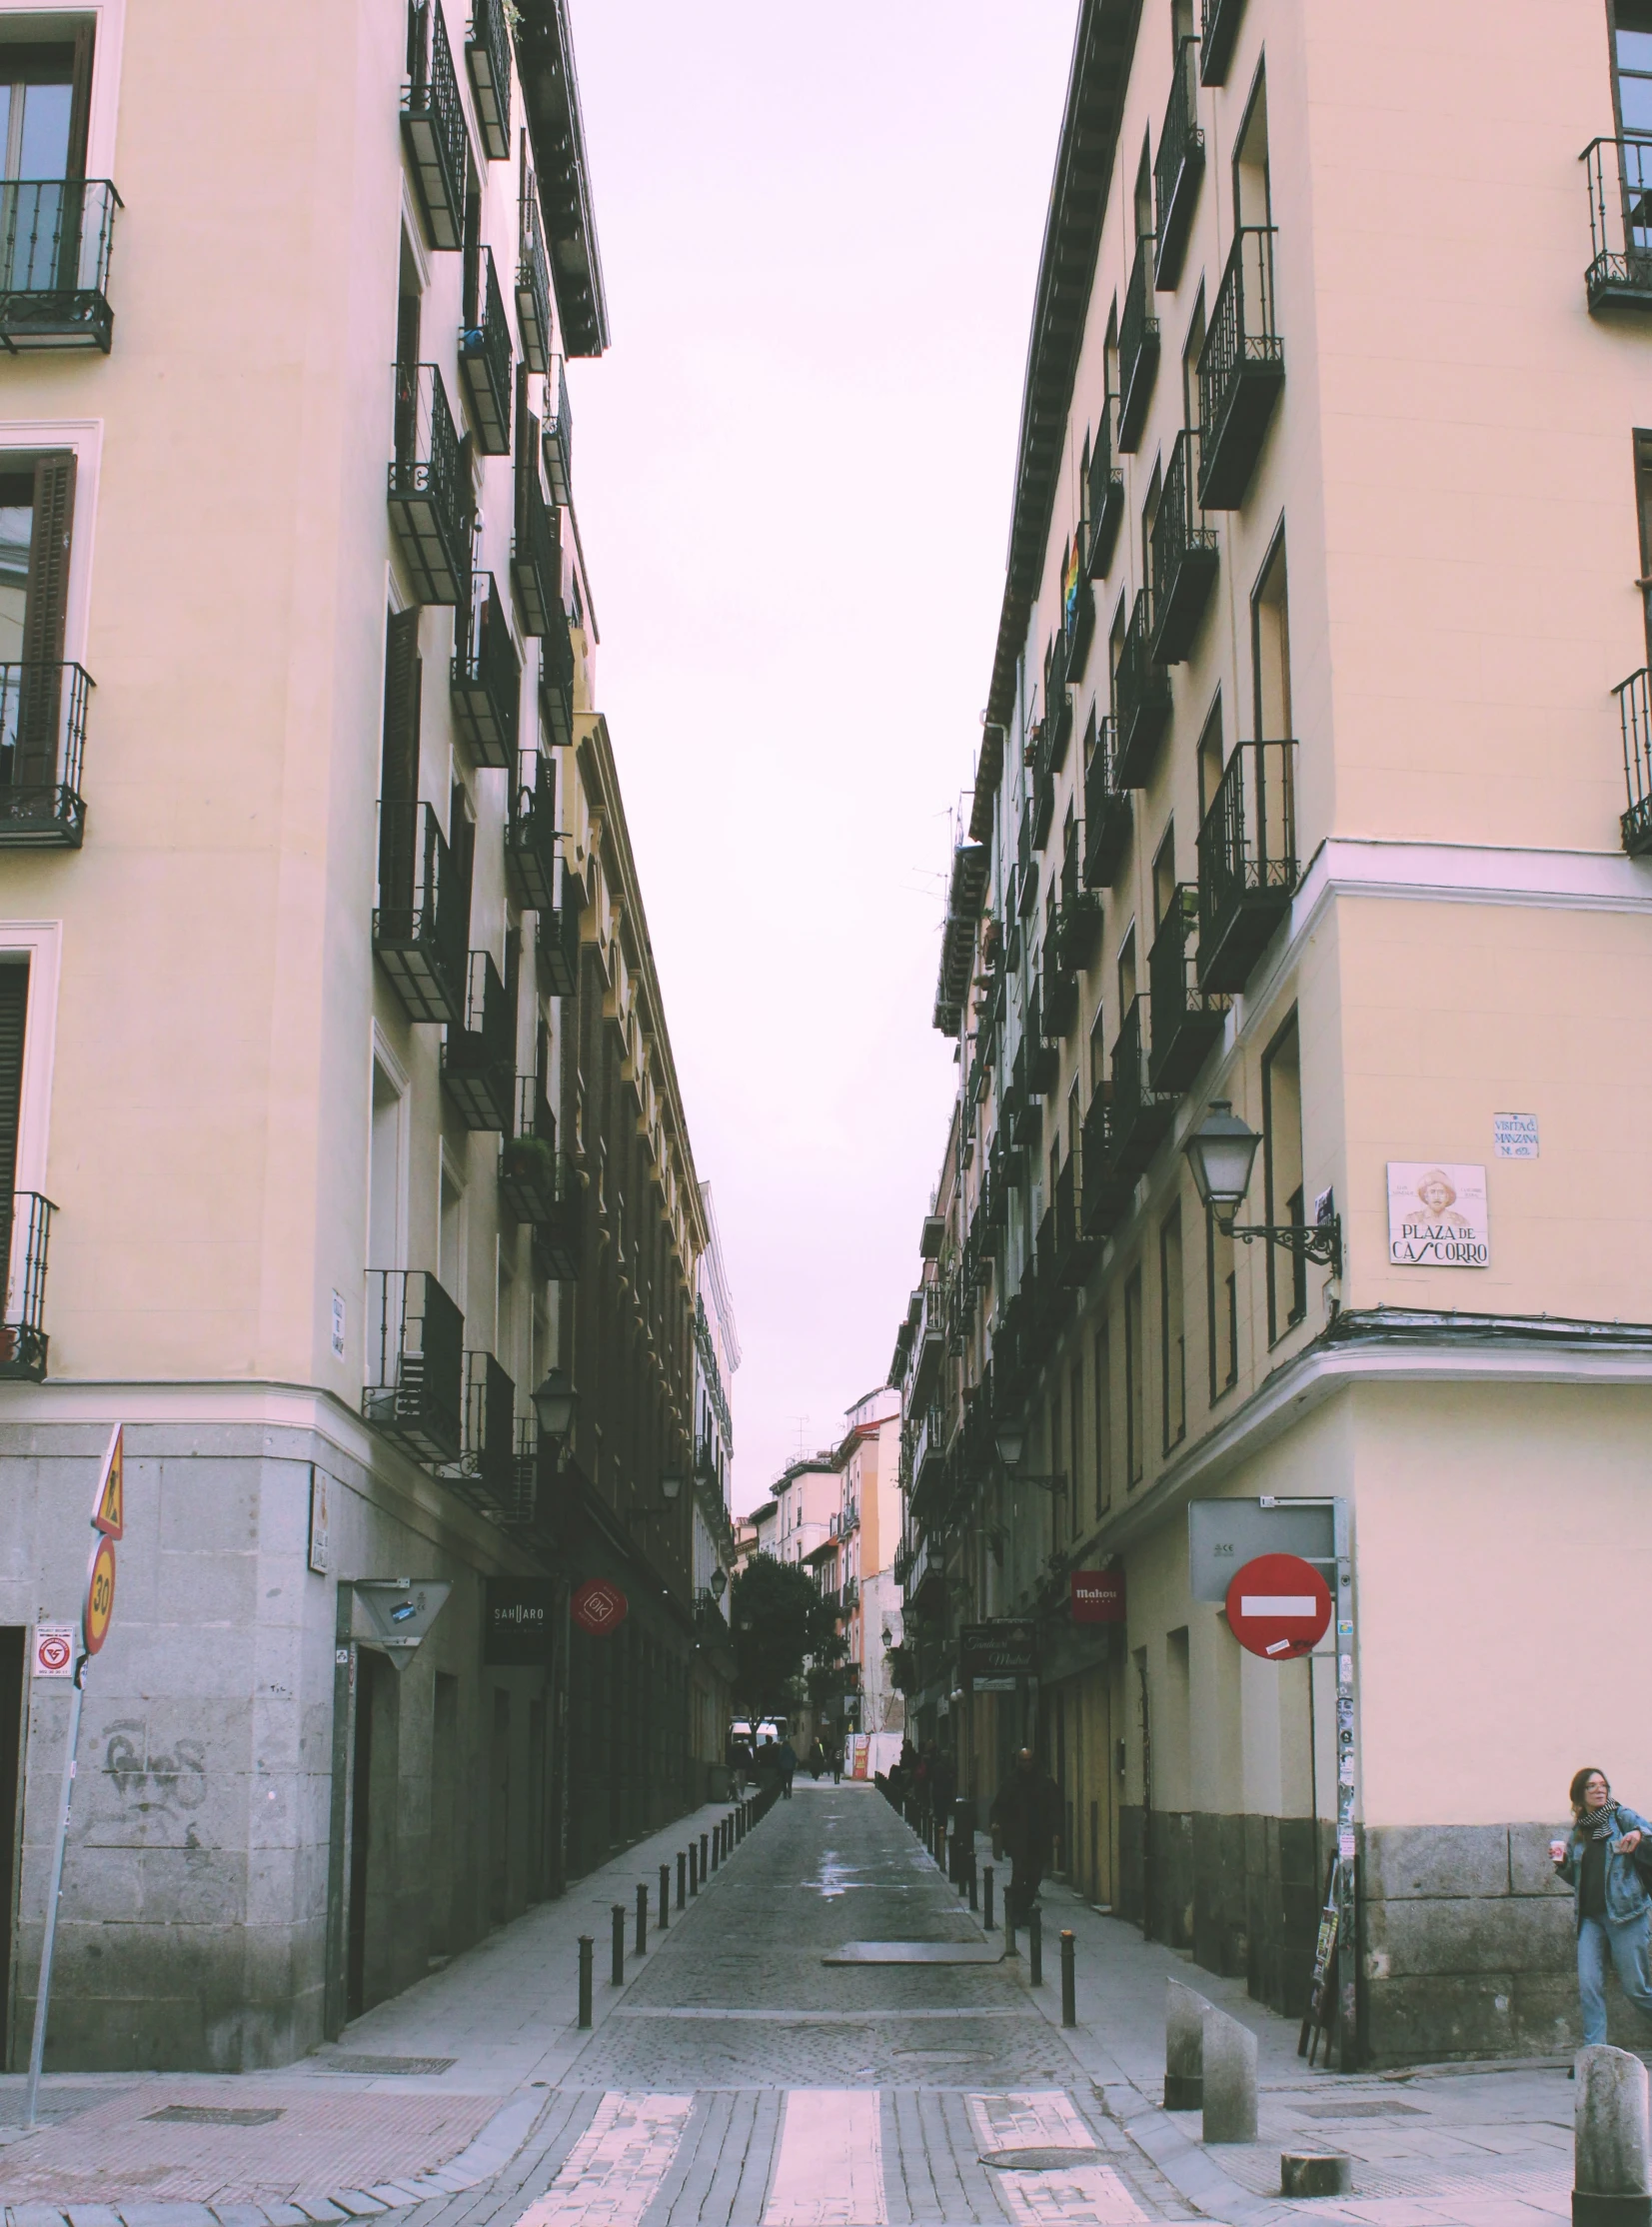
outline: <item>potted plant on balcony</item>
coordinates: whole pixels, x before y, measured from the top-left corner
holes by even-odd
[[[521,1134],[505,1140],[502,1172],[507,1179],[542,1184],[554,1191],[556,1166],[554,1149],[546,1139],[534,1134]]]

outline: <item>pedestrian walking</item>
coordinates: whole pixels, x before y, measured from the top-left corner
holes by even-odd
[[[813,1778],[818,1782],[826,1767],[826,1749],[821,1738],[817,1736],[812,1743],[809,1755],[809,1766]]]
[[[793,1797],[793,1782],[798,1766],[798,1758],[789,1736],[780,1742],[776,1754],[776,1762],[780,1775],[783,1799],[790,1801]]]
[[[844,1757],[844,1743],[842,1738],[834,1736],[831,1742],[829,1759],[833,1785],[840,1784]]]
[[[1652,1826],[1643,1816],[1613,1799],[1605,1773],[1592,1765],[1575,1773],[1569,1791],[1574,1820],[1569,1834],[1549,1844],[1556,1872],[1574,1888],[1578,1974],[1585,2046],[1607,2040],[1606,1978],[1608,1963],[1615,1968],[1622,1991],[1652,2021],[1652,1978],[1648,1966],[1648,1932],[1652,1903],[1642,1865],[1652,1865]]]
[[[1029,1747],[1018,1750],[1009,1774],[1000,1787],[989,1812],[995,1848],[1012,1862],[1012,1877],[1004,1891],[1005,1915],[1018,1923],[1026,1923],[1044,1872],[1048,1869],[1060,1815],[1060,1793]]]

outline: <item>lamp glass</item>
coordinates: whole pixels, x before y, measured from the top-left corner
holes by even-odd
[[[540,1431],[546,1438],[560,1443],[571,1438],[579,1396],[562,1370],[553,1366],[532,1395]]]
[[[1232,1219],[1248,1188],[1254,1156],[1262,1138],[1231,1113],[1229,1102],[1213,1101],[1202,1122],[1185,1138],[1183,1146],[1201,1202],[1213,1210],[1219,1219]]]
[[[996,1431],[996,1443],[1000,1459],[1005,1467],[1011,1470],[1018,1466],[1024,1451],[1026,1433],[1024,1423],[1006,1421],[998,1424]]]
[[[716,1598],[721,1600],[727,1590],[729,1581],[727,1573],[720,1565],[714,1571],[710,1580],[710,1588]]]
[[[668,1503],[677,1501],[682,1488],[682,1476],[674,1474],[661,1477],[661,1487],[664,1498]]]

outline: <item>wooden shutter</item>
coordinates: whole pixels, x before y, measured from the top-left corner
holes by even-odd
[[[462,786],[455,784],[451,792],[450,811],[450,853],[454,884],[456,917],[462,937],[461,949],[468,954],[475,852],[476,828],[466,809],[466,792]]]
[[[380,818],[380,902],[383,909],[411,909],[416,874],[418,773],[422,669],[418,651],[418,606],[387,617]]]
[[[94,40],[94,26],[90,21],[77,25],[74,34],[72,92],[66,175],[69,179],[85,179],[87,165]]]
[[[23,681],[19,713],[16,783],[21,788],[49,788],[57,783],[61,696],[76,470],[74,452],[54,452],[38,459],[34,473],[34,507],[22,642]]]
[[[26,962],[0,964],[0,1214],[9,1228],[16,1173],[29,968]],[[0,1253],[0,1288],[5,1280],[5,1256]]]

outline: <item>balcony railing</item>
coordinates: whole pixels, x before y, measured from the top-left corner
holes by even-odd
[[[1058,1041],[1064,1038],[1076,1021],[1078,1012],[1078,977],[1054,925],[1045,936],[1040,974],[1041,1024],[1047,1039]]]
[[[1068,685],[1069,675],[1068,643],[1063,623],[1052,636],[1045,662],[1045,714],[1041,724],[1038,766],[1041,788],[1043,777],[1053,775],[1062,766],[1071,732],[1073,715]],[[1053,811],[1053,789],[1051,785],[1050,806]],[[1042,837],[1034,837],[1041,847]]]
[[[1273,267],[1274,227],[1244,227],[1235,236],[1199,360],[1201,447],[1198,500],[1202,509],[1237,509],[1244,501],[1284,379],[1284,347],[1277,331]]]
[[[554,743],[566,747],[573,739],[576,662],[571,623],[559,599],[550,612],[548,629],[541,642],[540,705]]]
[[[546,501],[537,453],[525,445],[516,468],[516,510],[512,571],[525,635],[539,637],[550,635],[561,612],[561,552],[557,514]]]
[[[51,1219],[56,1209],[52,1201],[39,1193],[22,1190],[0,1203],[0,1257],[8,1264],[4,1316],[0,1323],[0,1380],[44,1380],[47,1370],[49,1340],[44,1327],[44,1300]]]
[[[1052,1275],[1057,1286],[1066,1289],[1081,1288],[1099,1250],[1099,1239],[1083,1226],[1079,1177],[1081,1154],[1070,1151],[1056,1178],[1052,1210]]]
[[[1198,124],[1196,108],[1198,40],[1188,35],[1177,43],[1170,92],[1154,169],[1155,207],[1155,285],[1158,290],[1173,291],[1180,279],[1187,239],[1205,164],[1204,134]]]
[[[547,1211],[536,1212],[531,1218],[535,1259],[542,1273],[553,1280],[572,1281],[578,1278],[583,1265],[584,1183],[570,1155],[560,1150],[555,1154],[554,1191]]]
[[[1121,1176],[1132,1180],[1146,1169],[1172,1124],[1178,1094],[1156,1090],[1150,1082],[1147,1045],[1144,1040],[1149,1018],[1147,998],[1137,996],[1127,1009],[1111,1053],[1110,1140],[1113,1163]]]
[[[1213,87],[1224,86],[1245,0],[1203,0],[1200,48],[1200,80],[1203,85]]]
[[[1016,1062],[1028,1098],[1040,1098],[1055,1088],[1059,1078],[1059,1054],[1056,1046],[1047,1041],[1048,1029],[1042,1007],[1040,989],[1035,979],[1024,1014],[1021,1040]]]
[[[107,354],[112,346],[113,313],[107,295],[115,211],[124,205],[110,181],[66,180],[0,182],[0,348],[9,353],[38,349],[95,348]]]
[[[459,365],[480,450],[487,455],[508,455],[511,447],[513,360],[511,337],[492,252],[483,248],[479,278],[479,322],[460,331]]]
[[[1640,311],[1652,309],[1652,138],[1596,138],[1583,152],[1589,191],[1591,257],[1586,273],[1586,295],[1590,312],[1622,308]]]
[[[1156,374],[1160,350],[1159,324],[1153,314],[1149,267],[1154,241],[1149,234],[1138,239],[1136,256],[1127,285],[1119,326],[1118,347],[1120,386],[1118,409],[1117,447],[1121,453],[1133,453],[1139,441]]]
[[[516,1518],[519,1502],[517,1452],[516,1386],[507,1370],[492,1352],[465,1352],[465,1412],[458,1481],[465,1496],[495,1520],[508,1521]]]
[[[1124,503],[1123,478],[1117,467],[1114,449],[1117,396],[1107,395],[1094,434],[1086,490],[1086,510],[1088,522],[1087,573],[1092,582],[1105,576],[1111,564]]]
[[[531,372],[543,375],[550,368],[552,327],[551,287],[537,183],[532,171],[526,174],[520,202],[520,233],[516,291],[519,330],[526,364]]]
[[[1150,538],[1153,633],[1150,652],[1156,662],[1165,665],[1182,661],[1189,654],[1211,594],[1218,567],[1218,537],[1193,502],[1198,433],[1184,429],[1173,443]]]
[[[1287,913],[1298,879],[1294,806],[1294,741],[1283,740],[1237,744],[1198,835],[1199,884],[1198,977],[1203,991],[1241,992],[1260,955]]]
[[[517,757],[521,696],[521,664],[494,576],[480,573],[473,577],[470,609],[460,617],[451,672],[451,703],[455,726],[481,766],[503,769],[513,766]]]
[[[1081,889],[1062,899],[1057,916],[1056,931],[1063,965],[1077,974],[1093,965],[1099,945],[1103,921],[1102,900],[1097,892]]]
[[[1086,768],[1084,788],[1085,827],[1083,876],[1087,888],[1094,890],[1110,887],[1120,869],[1129,844],[1132,825],[1131,793],[1118,779],[1115,721],[1109,717],[1100,722]]]
[[[467,924],[463,912],[464,888],[433,808],[422,803],[381,802],[379,813],[379,905],[373,916],[373,946],[413,1022],[460,1024],[465,1010]]]
[[[1198,891],[1194,884],[1176,888],[1149,955],[1151,1049],[1148,1079],[1155,1090],[1187,1090],[1207,1055],[1221,1040],[1229,1005],[1227,997],[1200,988],[1193,951],[1197,933]]]
[[[555,502],[565,506],[571,502],[572,419],[564,358],[557,356],[548,389],[554,389],[555,411],[548,409],[543,435],[543,451],[547,477]]]
[[[467,157],[467,138],[458,84],[440,0],[430,0],[429,8],[416,4],[416,63],[402,99],[402,134],[417,185],[432,246],[439,250],[457,250],[462,246]],[[432,19],[428,35],[419,20],[428,12]]]
[[[561,864],[557,905],[538,914],[538,948],[544,965],[550,996],[567,999],[576,997],[579,989],[583,887],[565,860]]]
[[[363,1393],[363,1417],[400,1440],[417,1455],[431,1462],[451,1462],[459,1458],[463,1442],[464,1382],[463,1318],[461,1310],[432,1273],[413,1270],[368,1270],[368,1381]]]
[[[79,664],[28,663],[0,665],[0,847],[80,847],[84,836],[85,808],[81,787],[87,706],[93,683]]]
[[[1095,600],[1093,587],[1087,575],[1080,570],[1065,600],[1063,611],[1067,658],[1066,677],[1070,685],[1077,686],[1084,676],[1095,627]]]
[[[471,500],[469,475],[439,369],[431,364],[397,365],[395,375],[395,451],[389,470],[389,510],[416,602],[453,606],[466,600],[470,579]]]
[[[543,914],[555,905],[559,839],[556,823],[556,762],[537,748],[519,753],[519,779],[510,799],[506,833],[506,868],[512,891],[523,908]]]
[[[1030,811],[1030,841],[1033,851],[1042,852],[1048,840],[1054,813],[1054,774],[1048,766],[1040,764],[1035,776]],[[1020,893],[1020,909],[1023,917],[1029,915],[1036,904],[1039,882],[1038,874],[1035,869],[1023,877]],[[1049,713],[1043,724],[1044,733],[1049,733],[1058,715]],[[1042,754],[1042,737],[1040,737],[1040,758]]]
[[[543,1077],[529,1076],[516,1079],[516,1127],[502,1142],[499,1178],[501,1210],[521,1225],[549,1222],[555,1215],[560,1194],[555,1117],[546,1095]]]
[[[442,1053],[441,1072],[443,1083],[469,1129],[510,1133],[514,1103],[516,1018],[506,987],[489,952],[470,953],[464,1026],[450,1025]]]
[[[478,122],[488,158],[495,161],[507,160],[511,152],[510,121],[512,72],[512,47],[504,0],[472,0],[472,13],[467,46],[467,58]]]
[[[1634,857],[1652,855],[1652,673],[1643,668],[1615,689],[1620,712],[1627,797],[1627,806],[1620,823],[1624,851]]]
[[[1080,1145],[1080,1224],[1086,1236],[1099,1239],[1110,1233],[1127,1210],[1134,1184],[1119,1166],[1113,1149],[1108,1099],[1105,1087],[1097,1088],[1084,1117]]]
[[[1149,591],[1138,592],[1121,648],[1115,680],[1117,746],[1116,777],[1121,786],[1131,789],[1146,788],[1152,775],[1157,748],[1170,719],[1172,706],[1168,674],[1152,657],[1152,603]]]

